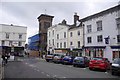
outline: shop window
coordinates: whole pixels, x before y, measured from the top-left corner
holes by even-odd
[[[120,51],[113,51],[113,59],[118,58],[120,58]]]

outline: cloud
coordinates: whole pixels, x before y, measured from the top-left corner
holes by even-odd
[[[27,34],[27,38],[37,33],[38,33],[38,29],[39,25],[37,18],[40,14],[44,13],[55,16],[54,17],[53,22],[53,24],[57,24],[61,22],[64,19],[68,20],[67,21],[67,23],[72,24],[73,22],[73,18],[74,12],[77,12],[81,19],[92,14],[97,13],[101,11],[109,8],[113,6],[117,5],[119,0],[83,0],[70,0],[72,1],[65,0],[60,0],[58,3],[57,0],[49,0],[49,2],[44,2],[48,0],[41,1],[35,0],[33,0],[27,1],[29,0],[2,0],[2,3],[0,3],[0,14],[3,14],[1,15],[0,16],[0,25],[1,23],[12,24],[27,26],[28,27]],[[63,1],[67,1],[65,2]],[[46,8],[46,12],[45,10]]]

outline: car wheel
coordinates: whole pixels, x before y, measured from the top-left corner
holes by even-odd
[[[73,63],[73,67],[76,67],[75,63],[74,65]]]
[[[115,72],[111,71],[111,74],[114,75],[115,75]]]
[[[89,67],[89,70],[93,70],[93,69]]]
[[[49,60],[45,60],[48,62],[49,62]]]

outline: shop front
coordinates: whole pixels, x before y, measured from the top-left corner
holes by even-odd
[[[111,46],[112,52],[112,59],[119,58],[120,58],[120,46]]]
[[[92,58],[95,57],[104,57],[104,52],[105,46],[88,46],[84,47],[85,56]]]

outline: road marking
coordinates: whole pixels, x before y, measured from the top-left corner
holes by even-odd
[[[38,72],[40,71],[38,70],[37,70]]]
[[[58,76],[56,75],[52,76],[54,77]]]
[[[28,66],[32,67],[36,67],[37,66],[31,64]]]
[[[27,64],[29,63],[24,63]]]
[[[43,74],[44,74],[44,72],[40,72]]]
[[[59,77],[62,78],[67,78],[65,77]]]
[[[71,67],[73,66],[69,66],[67,67]]]
[[[51,76],[47,74],[47,77],[49,77]]]
[[[107,74],[108,74],[108,72],[104,72]]]

